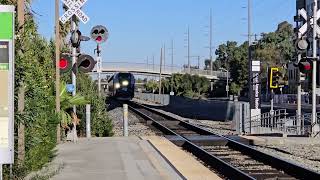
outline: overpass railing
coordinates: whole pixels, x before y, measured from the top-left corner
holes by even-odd
[[[160,65],[156,64],[138,63],[118,62],[103,62],[102,65],[102,70],[105,71],[132,71],[145,73],[149,73],[158,74],[160,71]],[[205,76],[221,78],[225,78],[227,77],[227,73],[222,71],[212,71],[212,75],[210,70],[195,69],[191,69],[189,74],[197,74],[201,76]],[[167,74],[180,73],[184,74],[185,73],[189,73],[189,69],[186,67],[174,65],[173,66],[169,65],[163,65],[162,68],[162,74]]]

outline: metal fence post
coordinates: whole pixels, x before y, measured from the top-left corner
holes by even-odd
[[[127,104],[123,104],[123,136],[127,137],[128,135],[128,106]]]
[[[91,106],[92,105],[88,104],[86,106],[86,136],[87,138],[91,138]]]

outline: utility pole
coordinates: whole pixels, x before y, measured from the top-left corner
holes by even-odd
[[[173,94],[173,66],[174,52],[174,42],[172,38],[171,43],[171,91]]]
[[[198,75],[200,75],[200,56],[198,56]]]
[[[163,50],[163,71],[165,71],[165,67],[166,55],[166,46],[164,43]]]
[[[161,88],[162,90],[161,85],[161,80],[162,76],[161,78],[162,74],[162,54],[163,56],[162,51],[162,47],[161,49],[160,60],[160,64],[159,79],[159,95],[161,95]]]
[[[154,57],[154,56],[153,54],[152,60],[153,68],[153,72],[155,70]]]
[[[55,53],[56,71],[56,111],[59,115],[60,111],[60,67],[59,63],[60,49],[60,33],[59,14],[59,0],[55,0],[55,42]],[[60,132],[61,130],[60,125],[60,121],[57,126],[57,143],[59,144],[61,141],[61,137]]]
[[[316,38],[317,34],[317,27],[316,29],[317,23],[317,11],[318,9],[317,0],[314,0],[313,5],[314,5],[313,10],[313,60],[312,83],[312,125],[313,123],[312,130],[312,134],[315,135],[316,135],[317,131],[316,124],[317,124],[316,107],[316,88],[317,66],[317,42]]]
[[[210,26],[209,39],[209,50],[210,66],[210,74],[211,76],[213,75],[213,71],[212,67],[213,68],[212,53],[212,9],[210,9],[210,24],[209,22]],[[213,82],[210,81],[211,91],[213,91]]]
[[[250,108],[249,114],[250,120],[250,132],[248,133],[251,133],[251,118],[252,114],[251,111],[254,107],[253,108],[253,103],[254,101],[252,99],[253,90],[252,81],[252,70],[251,61],[252,63],[251,56],[251,0],[248,0],[248,57],[249,75],[248,84],[249,89],[249,93],[248,97],[250,105],[249,104]]]
[[[213,71],[212,68],[213,64],[212,59],[212,9],[210,9],[210,25],[209,40],[209,49],[210,65],[211,68],[210,69],[210,74],[213,75]]]
[[[149,57],[147,55],[147,69],[148,71],[149,61]]]
[[[191,70],[190,57],[190,35],[189,26],[188,28],[188,68],[189,74],[191,74]]]

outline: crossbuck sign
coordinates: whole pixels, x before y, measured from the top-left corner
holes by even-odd
[[[307,32],[308,28],[308,26],[309,22],[307,21],[310,21],[310,25],[313,25],[313,18],[309,19],[307,13],[307,11],[303,8],[298,10],[298,15],[302,17],[306,22],[306,23],[302,25],[299,29],[299,33],[300,31],[301,35],[303,35]],[[320,28],[318,24],[316,23],[314,26],[315,29],[316,27],[316,32],[319,36],[320,34]],[[318,10],[317,13],[317,21],[319,20],[320,16],[320,10]]]
[[[88,1],[86,0],[62,0],[62,1],[68,8],[68,9],[59,19],[63,24],[67,22],[73,15],[76,15],[85,25],[90,19],[80,8]]]

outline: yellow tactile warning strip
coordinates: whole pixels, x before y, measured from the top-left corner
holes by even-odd
[[[215,174],[198,161],[175,145],[174,144],[163,137],[153,136],[146,136],[141,138],[147,140],[171,163],[186,179],[191,180],[215,180],[222,179],[217,175]]]

